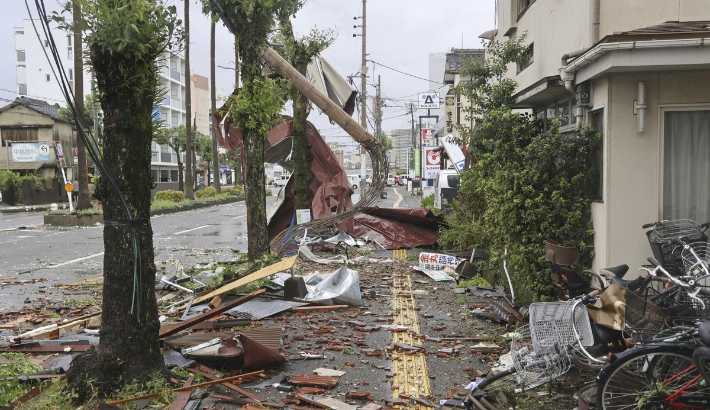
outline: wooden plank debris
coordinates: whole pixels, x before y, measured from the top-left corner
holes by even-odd
[[[296,261],[298,255],[285,259],[284,259],[277,263],[261,269],[253,273],[221,287],[213,291],[199,297],[194,302],[195,305],[211,299],[217,296],[225,294],[235,289],[260,279],[265,278],[279,272],[291,269]]]
[[[262,402],[266,400],[259,396],[237,386],[232,383],[226,382],[221,384],[222,385],[243,395],[249,398],[255,402]],[[203,365],[198,365],[198,369],[192,368],[186,368],[189,372],[201,375],[210,380],[218,380],[219,378],[214,375],[215,370]]]
[[[183,322],[178,326],[173,327],[169,329],[164,329],[160,331],[159,338],[163,338],[177,333],[183,330],[191,328],[194,324],[199,323],[220,314],[252,299],[265,292],[264,288],[239,298],[232,302],[216,309],[210,310]]]
[[[303,386],[320,387],[330,389],[336,386],[340,377],[318,376],[301,374],[299,375],[295,375],[290,378],[290,383],[299,386]]]
[[[190,399],[191,395],[191,390],[186,390],[178,393],[178,394],[172,404],[170,405],[169,410],[182,410],[187,403]],[[182,387],[189,387],[194,380],[194,376],[190,375]]]
[[[196,384],[185,387],[182,387],[168,390],[168,392],[178,392],[187,390],[189,391],[196,388],[210,385],[219,384],[257,375],[262,373],[263,370],[253,372],[229,377]],[[143,399],[155,397],[160,395],[165,392],[156,392],[154,393],[148,394],[134,397],[106,403],[109,406],[113,405],[120,404]]]

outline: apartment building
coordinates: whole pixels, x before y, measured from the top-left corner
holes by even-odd
[[[37,38],[31,20],[24,19],[22,26],[13,28],[14,36],[16,72],[16,91],[18,95],[35,98],[65,107],[66,103],[64,96],[50,64],[46,59],[45,51],[49,52],[49,42],[45,37]],[[186,85],[184,59],[182,55],[169,52],[165,52],[158,61],[160,80],[160,86],[166,93],[159,105],[155,107],[156,120],[162,120],[165,126],[172,127],[187,124],[185,109],[185,95]],[[178,183],[177,157],[170,147],[152,143],[152,174],[158,190],[167,189],[177,189]],[[86,65],[84,73],[76,73],[74,67],[73,35],[55,27],[51,32],[58,50],[59,56],[73,92],[75,79],[79,75],[83,75],[85,95],[91,92],[93,75]],[[195,101],[201,103],[205,98],[199,90]],[[204,76],[196,81],[196,87],[202,87]],[[201,118],[208,117],[208,111],[201,110]],[[209,101],[204,105],[209,109]]]
[[[526,33],[530,56],[526,63],[509,66],[508,76],[519,83],[514,107],[529,110],[547,123],[553,119],[559,120],[563,131],[573,131],[584,125],[590,125],[603,134],[603,146],[599,153],[601,180],[597,199],[592,205],[595,234],[595,268],[626,263],[633,267],[643,264],[650,251],[642,224],[664,219],[690,218],[702,222],[710,220],[710,90],[710,9],[704,0],[498,0],[497,27],[482,36],[503,41]]]

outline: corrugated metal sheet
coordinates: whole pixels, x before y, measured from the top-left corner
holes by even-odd
[[[661,24],[632,30],[626,32],[616,33],[613,34],[630,35],[663,34],[680,33],[689,33],[706,32],[710,34],[710,21],[692,21],[682,22],[670,21]]]
[[[296,307],[307,305],[308,303],[289,301],[274,299],[257,298],[253,300],[249,301],[226,312],[225,313],[229,315],[251,320],[259,320]]]

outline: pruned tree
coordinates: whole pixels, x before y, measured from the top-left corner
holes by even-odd
[[[205,183],[207,187],[211,183],[209,175],[212,170],[213,161],[212,153],[212,138],[195,130],[194,129],[193,137],[195,140],[194,144],[195,148],[195,152],[201,159],[205,164],[207,171],[207,177]],[[218,178],[217,170],[215,170],[215,177]]]
[[[294,179],[293,190],[295,209],[310,209],[311,203],[311,193],[309,185],[313,177],[311,166],[313,155],[311,147],[306,134],[306,122],[311,109],[311,104],[307,97],[291,84],[289,88],[289,96],[293,103],[293,142],[292,157],[294,165],[293,175]],[[279,15],[280,31],[279,39],[284,43],[283,55],[299,73],[305,77],[308,64],[334,41],[335,37],[332,30],[322,31],[312,29],[309,34],[298,39],[295,36],[289,14]]]
[[[153,129],[152,112],[160,97],[157,59],[176,41],[181,41],[182,33],[174,6],[167,6],[163,0],[73,0],[80,3],[83,14],[81,25],[88,51],[86,55],[96,77],[99,99],[104,116],[103,164],[107,173],[100,179],[95,196],[102,202],[105,222],[103,235],[105,248],[103,269],[104,281],[103,287],[101,339],[97,348],[75,357],[67,374],[67,382],[81,401],[93,394],[103,397],[129,383],[145,383],[157,372],[165,371],[158,340],[159,322],[154,288],[155,274],[153,238],[149,216],[152,180],[150,169]],[[64,7],[70,11],[71,4]]]
[[[176,127],[160,127],[155,129],[153,140],[160,145],[166,145],[170,147],[176,155],[178,168],[178,190],[185,192],[184,191],[184,180],[182,154],[186,151],[187,137],[186,139],[187,131],[185,125],[180,125]]]
[[[237,94],[230,97],[228,101],[230,108],[229,114],[242,134],[243,138],[246,170],[245,182],[248,236],[248,255],[250,260],[255,260],[269,250],[264,179],[264,158],[267,132],[280,121],[279,113],[283,106],[282,87],[277,81],[261,76],[261,50],[266,46],[267,40],[275,24],[275,19],[283,15],[292,15],[302,6],[302,0],[203,0],[204,11],[219,15],[225,25],[239,40],[240,67],[242,86]]]

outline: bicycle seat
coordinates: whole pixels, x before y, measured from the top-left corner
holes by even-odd
[[[600,274],[609,278],[612,279],[615,277],[620,279],[628,272],[629,266],[625,264],[617,266],[606,268],[600,268]]]
[[[701,340],[706,346],[710,345],[710,321],[706,320],[702,321],[699,325],[699,333]]]
[[[617,284],[629,290],[634,291],[638,289],[644,281],[638,278],[631,280],[625,280],[617,277],[613,277],[611,278],[610,279],[612,284]]]

